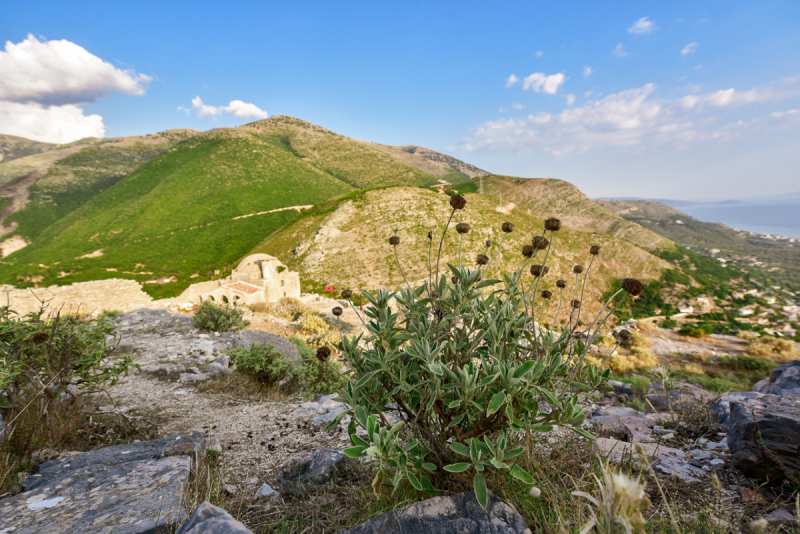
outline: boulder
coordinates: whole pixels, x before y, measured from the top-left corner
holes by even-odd
[[[704,475],[703,470],[691,464],[690,459],[684,451],[654,443],[641,443],[644,454],[652,464],[654,470],[667,476],[674,476],[685,482],[699,482]],[[621,463],[625,461],[639,462],[636,444],[611,438],[597,438],[593,444],[594,451],[602,458],[614,463]]]
[[[276,350],[282,353],[284,357],[299,364],[301,363],[301,357],[299,351],[295,345],[289,341],[276,335],[264,331],[256,330],[242,330],[227,335],[229,342],[232,348],[246,348],[252,345],[257,344],[267,346],[271,346]]]
[[[523,518],[508,504],[498,499],[490,490],[487,510],[482,510],[473,492],[463,493],[452,496],[436,497],[384,513],[352,529],[340,531],[336,534],[416,534],[422,532],[429,534],[531,534]]]
[[[0,501],[0,515],[3,519],[3,528],[15,534],[36,534],[48,532],[92,533],[111,532],[126,534],[141,534],[155,531],[156,527],[171,529],[185,516],[181,504],[181,493],[188,481],[194,457],[204,449],[204,439],[201,432],[97,450],[48,462],[39,466],[39,471],[22,482],[23,493]]]
[[[229,375],[233,372],[227,367],[220,364],[215,361],[208,365],[206,369],[206,373],[213,376],[222,375]]]
[[[237,521],[223,509],[215,506],[206,501],[196,508],[187,522],[178,530],[176,534],[252,534],[252,532],[241,523]]]
[[[783,395],[789,394],[800,388],[800,361],[796,360],[779,366],[772,371],[768,378],[760,381],[753,386],[753,391],[766,394]]]
[[[751,392],[743,392],[727,393],[723,395],[712,404],[711,408],[714,414],[721,425],[726,426],[728,423],[730,416],[730,405],[732,401],[743,401],[749,399],[758,398],[764,395],[758,392],[753,391]]]
[[[281,490],[295,495],[299,495],[306,492],[313,486],[323,485],[344,474],[348,464],[352,462],[341,450],[320,447],[315,449],[294,454],[281,465],[277,479],[277,484]]]
[[[681,382],[674,382],[670,392],[671,407],[673,411],[681,412],[690,408],[698,403],[703,403],[712,399],[713,395],[701,388],[692,384]],[[644,402],[647,412],[670,412],[670,404],[667,399],[665,387],[659,381],[654,381],[650,386]]]
[[[800,476],[800,458],[797,453],[800,446],[800,394],[786,396],[770,395],[736,401],[731,401],[728,425],[727,443],[730,451],[732,464],[750,478],[762,480],[776,480],[781,478],[785,469],[796,476]],[[776,460],[783,464],[782,468]]]

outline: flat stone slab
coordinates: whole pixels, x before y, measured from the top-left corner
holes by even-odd
[[[252,532],[241,523],[237,521],[223,509],[212,505],[206,501],[197,507],[188,521],[178,530],[176,534],[252,534]]]
[[[686,482],[699,482],[705,475],[703,470],[689,463],[689,459],[684,451],[655,443],[640,443],[645,455],[652,464],[655,470],[667,476],[675,476]],[[620,463],[626,459],[631,459],[635,464],[639,462],[636,450],[636,443],[625,442],[611,438],[597,438],[592,445],[601,458],[606,458],[613,463]]]
[[[473,491],[452,496],[436,497],[384,513],[352,529],[340,531],[336,534],[477,534],[531,534],[524,520],[512,507],[496,498],[490,490],[487,510],[481,509]]]
[[[0,532],[19,534],[111,534],[136,534],[152,532],[157,526],[173,526],[185,516],[181,508],[181,489],[188,482],[191,460],[189,456],[173,456],[159,459],[148,459],[109,465],[96,463],[86,464],[63,473],[62,477],[40,479],[33,489],[0,501]]]

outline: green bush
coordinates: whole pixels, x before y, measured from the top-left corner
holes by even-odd
[[[635,378],[630,382],[632,388],[634,392],[637,397],[642,397],[648,393],[652,381],[647,377],[640,376]]]
[[[237,369],[252,376],[267,386],[272,386],[279,383],[294,373],[295,364],[285,358],[281,352],[275,350],[271,345],[267,346],[254,344],[246,348],[235,348],[228,351],[231,361],[236,364]]]
[[[350,457],[367,457],[378,469],[373,485],[376,493],[385,480],[397,488],[402,482],[433,495],[438,489],[461,487],[470,482],[482,507],[487,506],[486,470],[504,471],[524,483],[533,484],[533,478],[513,460],[524,451],[519,442],[530,432],[550,432],[556,425],[568,427],[588,439],[592,436],[580,427],[586,417],[577,399],[600,388],[607,389],[608,370],[584,363],[590,343],[605,319],[593,322],[588,344],[574,334],[578,313],[572,312],[571,326],[558,333],[534,330],[534,318],[524,310],[537,310],[538,282],[521,289],[519,280],[536,254],[546,257],[555,231],[550,231],[550,241],[538,234],[523,250],[520,269],[502,280],[487,277],[489,267],[472,270],[449,263],[440,277],[439,260],[431,261],[433,274],[426,284],[413,289],[408,285],[398,293],[380,289],[374,294],[361,292],[369,304],[364,311],[368,334],[343,338],[338,346],[352,372],[351,380],[339,398],[351,407],[330,424],[333,428],[345,415],[352,415],[349,435],[354,446],[344,451]],[[400,421],[390,426],[385,413],[386,406],[394,406]],[[453,214],[465,201],[461,196],[452,197]],[[640,283],[628,280],[626,286],[635,288]],[[396,246],[399,239],[394,235],[389,243]],[[394,298],[399,311],[389,307]],[[355,428],[360,427],[366,432],[359,436]]]
[[[660,323],[660,327],[666,329],[674,329],[677,325],[678,323],[674,319],[668,318],[667,318]]]
[[[302,339],[295,337],[290,340],[298,349],[302,359],[302,366],[299,372],[299,377],[304,385],[304,388],[309,395],[317,393],[326,394],[334,393],[340,391],[347,384],[347,380],[342,374],[338,364],[334,362],[319,360],[316,356],[316,351],[308,346]]]
[[[212,331],[219,332],[236,331],[244,328],[250,324],[249,321],[243,320],[243,310],[227,304],[216,304],[209,300],[203,301],[194,315],[194,323],[197,327]]]
[[[104,315],[96,319],[82,320],[73,316],[47,315],[42,311],[21,317],[7,307],[0,307],[0,412],[6,421],[25,426],[25,431],[14,432],[7,445],[17,454],[24,454],[27,450],[56,442],[86,415],[81,412],[87,395],[105,391],[128,373],[130,367],[137,367],[130,355],[110,356],[115,343],[107,343],[115,328]]]

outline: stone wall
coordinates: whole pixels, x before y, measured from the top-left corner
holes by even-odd
[[[95,315],[103,311],[116,310],[127,312],[142,308],[163,308],[173,300],[155,301],[142,290],[142,285],[134,280],[116,279],[109,279],[98,281],[82,282],[67,286],[52,286],[47,288],[27,289],[18,289],[7,286],[0,288],[0,302],[5,306],[7,301],[15,312],[23,315],[40,309],[40,301],[49,301],[48,311],[52,311],[62,306],[65,312],[70,309]]]

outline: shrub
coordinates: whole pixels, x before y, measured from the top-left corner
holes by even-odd
[[[635,369],[647,369],[658,365],[658,360],[652,350],[646,347],[638,346],[632,346],[630,353],[630,357],[635,363]]]
[[[648,377],[641,376],[634,378],[631,382],[631,386],[634,392],[637,397],[642,397],[648,393],[650,386],[652,382]]]
[[[87,395],[105,391],[128,373],[130,367],[137,367],[131,355],[109,356],[115,343],[107,344],[107,339],[112,339],[114,327],[103,314],[96,319],[81,320],[74,316],[46,315],[43,310],[21,317],[7,307],[0,307],[0,412],[6,421],[25,426],[26,432],[14,432],[6,446],[21,454],[46,443],[52,444],[86,416],[81,412]]]
[[[613,347],[616,345],[616,341],[614,337],[610,335],[600,334],[595,339],[594,344],[599,347],[605,347],[603,348]]]
[[[301,319],[300,326],[303,331],[315,334],[320,334],[328,332],[330,328],[329,324],[324,319],[318,315],[311,315]]]
[[[444,275],[439,270],[440,258],[431,258],[429,281],[413,289],[409,283],[399,293],[380,289],[374,294],[361,291],[368,304],[365,310],[367,335],[344,337],[338,347],[353,374],[340,398],[351,407],[331,423],[331,428],[347,415],[353,415],[349,431],[353,446],[345,451],[349,457],[365,457],[378,466],[373,488],[377,494],[385,480],[396,488],[404,483],[433,495],[445,483],[453,489],[472,486],[482,507],[487,506],[486,470],[505,471],[526,484],[534,479],[513,460],[523,452],[519,439],[528,432],[550,432],[556,425],[568,427],[587,438],[592,436],[579,427],[586,419],[577,397],[607,386],[610,370],[601,371],[597,365],[584,365],[588,348],[608,315],[603,315],[590,322],[588,344],[576,333],[581,305],[577,299],[569,303],[568,326],[555,333],[534,328],[534,318],[524,310],[537,310],[538,276],[523,291],[519,281],[536,254],[542,252],[545,264],[559,220],[545,221],[550,240],[539,234],[522,249],[521,269],[500,279],[488,278],[492,263],[474,270],[447,263]],[[628,288],[617,304],[641,292],[641,283],[626,278],[621,285]],[[450,201],[454,214],[466,204],[465,198],[455,194]],[[399,235],[389,238],[402,276],[398,253]],[[400,421],[390,426],[385,409],[390,405]],[[607,302],[604,311],[609,311],[620,290]],[[388,305],[395,298],[399,313]],[[511,224],[504,225],[505,234],[513,230]],[[592,260],[600,247],[591,247]],[[444,242],[449,220],[440,242]],[[578,272],[575,285],[582,281]],[[357,426],[366,432],[358,435]],[[584,276],[591,270],[591,260]]]
[[[306,390],[309,394],[313,394],[317,393],[326,394],[334,393],[340,391],[347,384],[347,379],[342,375],[340,367],[338,363],[327,360],[321,360],[317,358],[315,349],[310,348],[302,339],[294,337],[290,340],[298,349],[302,358],[302,365],[299,376],[303,383]]]
[[[312,308],[305,305],[295,298],[285,297],[275,303],[267,305],[266,312],[288,321],[298,321],[303,318],[320,315]]]
[[[221,332],[234,331],[242,329],[249,325],[249,321],[243,320],[243,310],[237,307],[226,304],[216,304],[208,300],[203,301],[194,315],[194,323],[197,327],[217,332]]]
[[[267,346],[256,344],[246,348],[235,348],[228,351],[231,361],[236,364],[238,370],[250,375],[266,385],[271,386],[279,383],[294,373],[295,364],[285,358],[281,352],[275,350],[271,345]]]
[[[652,340],[648,337],[636,331],[631,331],[630,347],[650,347],[652,344]]]
[[[796,359],[798,356],[793,342],[789,340],[774,338],[769,336],[765,336],[750,341],[747,352],[748,356],[782,362],[787,362]]]
[[[660,327],[665,329],[669,329],[669,330],[673,329],[677,326],[678,322],[670,318],[664,320],[660,323]]]

